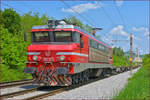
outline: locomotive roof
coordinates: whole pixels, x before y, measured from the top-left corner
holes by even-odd
[[[55,27],[51,27],[53,28],[60,29],[69,28],[76,29],[88,35],[96,40],[100,41],[101,42],[110,47],[111,47],[111,46],[103,41],[104,40],[98,39],[94,36],[86,31],[85,31],[82,29],[74,25],[58,25]],[[42,25],[38,26],[33,26],[32,29],[49,29],[49,26],[47,25]]]

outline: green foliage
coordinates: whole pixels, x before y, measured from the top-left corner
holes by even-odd
[[[1,43],[2,41],[1,46],[1,51],[3,63],[7,65],[11,68],[16,68],[18,66],[22,65],[22,62],[23,64],[26,60],[26,51],[27,43],[25,43],[20,35],[14,35],[8,32],[8,30],[2,27],[1,30],[1,38],[2,40]]]
[[[119,47],[120,48],[115,47],[114,49],[113,47],[113,65],[116,66],[129,66],[129,62],[128,57],[127,58],[124,54],[124,51]]]
[[[6,9],[3,11],[1,11],[2,15],[2,24],[0,28],[1,32],[0,31],[1,41],[1,48],[0,46],[1,52],[1,59],[2,63],[1,70],[2,70],[1,77],[1,81],[11,81],[24,79],[31,78],[31,75],[25,74],[23,71],[26,65],[25,62],[27,62],[27,47],[31,42],[31,36],[30,29],[35,25],[41,25],[46,24],[47,20],[50,18],[45,15],[41,15],[43,16],[39,17],[39,13],[34,13],[30,12],[22,16],[18,16],[20,15],[12,9]],[[27,32],[28,42],[25,42],[24,39],[24,33]]]
[[[150,54],[146,54],[148,55],[144,55],[143,62],[144,65],[148,67],[150,67]]]
[[[113,54],[117,56],[124,56],[124,52],[122,48],[121,50],[120,46],[119,48],[115,47],[114,49],[113,47]]]
[[[123,56],[119,56],[113,55],[113,65],[116,66],[129,66],[129,59],[128,61],[127,57]]]
[[[93,31],[92,27],[87,24],[83,27],[86,27],[84,28],[87,32],[92,33]]]
[[[149,78],[150,62],[150,55],[145,55],[144,59],[143,60],[143,67],[134,74],[132,78],[129,79],[131,80],[129,80],[127,85],[118,95],[113,98],[115,99],[139,99],[148,100],[150,99],[150,95],[149,92],[150,94],[149,85],[150,81]]]
[[[6,9],[2,12],[2,17],[1,22],[2,20],[2,25],[3,25],[5,29],[6,27],[11,34],[16,34],[20,32],[21,31],[20,22],[21,20],[19,14],[17,12],[10,8]]]
[[[64,19],[67,23],[71,23],[74,24],[79,27],[83,29],[84,29],[83,23],[75,17],[73,16],[69,16],[69,17]]]
[[[11,81],[15,80],[24,79],[29,77],[29,75],[26,76],[23,72],[23,71],[25,67],[25,63],[27,59],[26,50],[28,43],[27,43],[23,41],[23,36],[19,35],[14,35],[9,32],[8,31],[8,30],[2,27],[1,28],[1,34],[0,32],[1,40],[1,59],[2,63],[1,68],[2,71],[1,76],[1,81]]]

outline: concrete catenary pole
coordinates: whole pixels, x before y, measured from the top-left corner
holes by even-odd
[[[140,65],[138,64],[139,60],[138,48],[136,48],[136,57],[137,61],[136,62],[136,66]]]
[[[130,59],[129,57],[130,63],[130,72],[132,76],[132,64],[133,58],[132,45],[132,34],[130,34]]]

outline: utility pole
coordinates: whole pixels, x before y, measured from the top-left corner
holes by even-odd
[[[136,64],[138,67],[139,63],[139,57],[138,48],[136,48],[136,59],[137,59]]]
[[[138,48],[136,48],[136,57],[139,57],[138,50]]]
[[[133,58],[132,45],[132,34],[130,34],[130,59],[129,57],[130,63],[130,72],[132,76],[132,64]]]

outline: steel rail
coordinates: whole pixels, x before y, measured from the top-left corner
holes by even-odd
[[[26,81],[33,80],[31,79],[26,79],[22,80],[13,81],[5,82],[0,82],[0,84],[4,84],[17,82]]]
[[[46,93],[34,96],[23,99],[21,100],[33,100],[38,99],[38,100],[43,98],[57,94],[65,91],[65,88],[60,88],[55,90],[54,90]]]
[[[28,80],[16,81],[3,83],[0,84],[0,88],[5,88],[17,86],[27,84],[31,84],[33,80],[31,79],[32,80]]]

